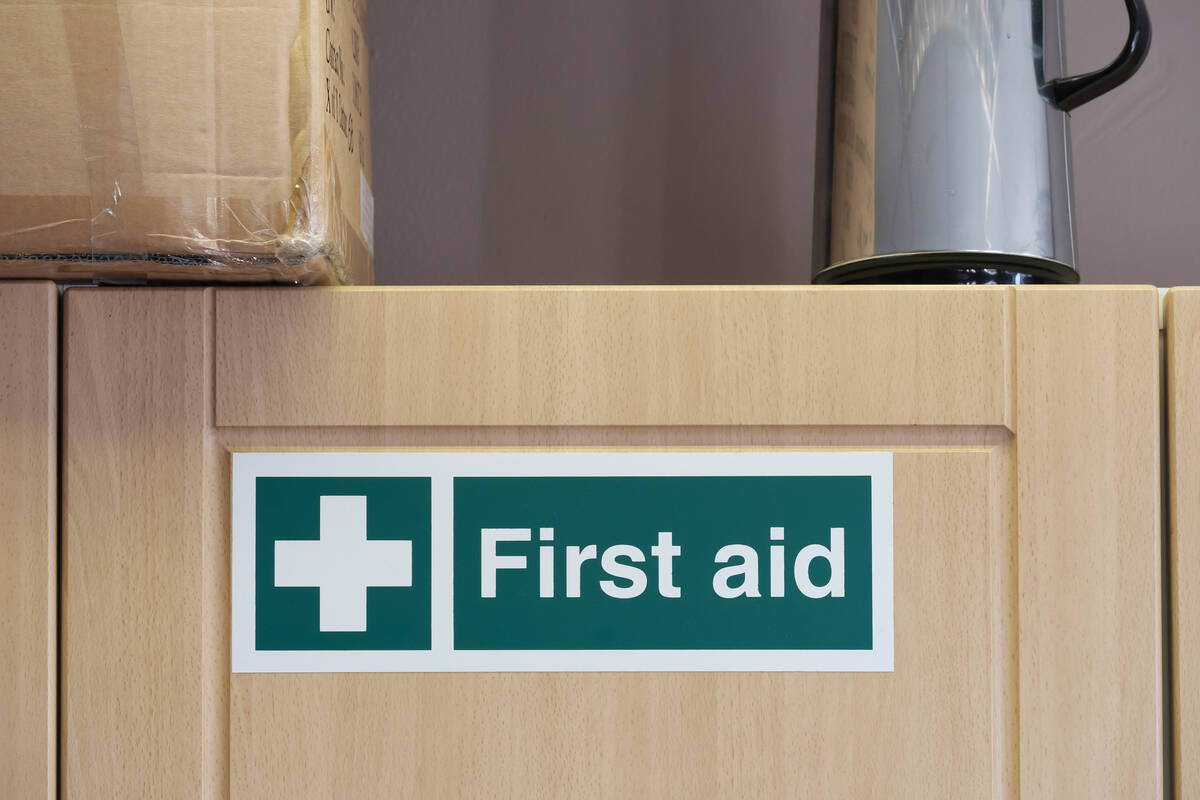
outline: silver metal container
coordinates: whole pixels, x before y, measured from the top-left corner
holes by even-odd
[[[1067,112],[1124,82],[1143,62],[1150,43],[1150,23],[1143,0],[1125,0],[1131,28],[1124,49],[1111,65],[1089,74],[1065,78],[1060,0],[840,0],[837,27],[829,265],[814,274],[814,283],[1078,283],[1071,205],[1070,142]]]

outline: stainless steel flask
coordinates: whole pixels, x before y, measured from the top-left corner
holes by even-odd
[[[1150,23],[1143,0],[1126,0],[1130,31],[1120,56],[1103,70],[1065,78],[1061,6],[1059,0],[840,0],[837,28],[829,250],[828,266],[819,263],[814,283],[1078,283],[1072,213],[1068,111],[1125,82],[1143,62],[1150,43]]]

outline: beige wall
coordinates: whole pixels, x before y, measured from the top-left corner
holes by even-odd
[[[378,0],[371,5],[377,273],[380,283],[563,283],[808,282],[811,268],[820,0],[525,0]],[[1142,71],[1118,91],[1076,111],[1073,119],[1080,268],[1086,282],[1200,283],[1193,236],[1200,163],[1191,156],[1200,120],[1193,85],[1200,76],[1200,55],[1191,43],[1200,33],[1200,6],[1192,0],[1153,0],[1154,44]],[[1125,18],[1120,0],[1066,0],[1069,64],[1081,72],[1110,60],[1123,41]]]

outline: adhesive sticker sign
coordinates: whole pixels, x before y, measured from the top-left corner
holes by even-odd
[[[890,453],[802,452],[643,452],[241,453],[233,455],[233,666],[234,672],[746,670],[891,671],[893,662],[892,462]]]

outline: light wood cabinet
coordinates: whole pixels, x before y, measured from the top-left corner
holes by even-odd
[[[1169,533],[1167,562],[1171,637],[1170,641],[1171,709],[1170,729],[1173,733],[1172,768],[1175,797],[1189,797],[1200,788],[1200,666],[1200,591],[1191,577],[1200,563],[1200,288],[1172,289],[1166,295],[1164,306],[1167,423],[1165,441],[1169,479],[1168,488]]]
[[[0,283],[0,329],[4,345],[0,350],[0,603],[0,733],[0,793],[13,798],[56,798],[57,746],[56,698],[57,690],[58,505],[57,458],[58,420],[58,292],[50,282]]]
[[[815,288],[561,289],[72,289],[65,299],[61,770],[64,797],[682,797],[736,796],[1152,798],[1164,794],[1157,294],[1150,288],[815,289]],[[894,452],[894,673],[231,674],[230,665],[230,453],[253,450],[377,449],[862,449]]]

